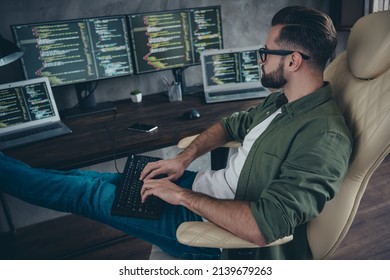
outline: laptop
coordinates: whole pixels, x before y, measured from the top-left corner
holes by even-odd
[[[255,47],[237,48],[230,49],[208,50],[201,53],[201,62],[202,74],[205,98],[206,102],[209,103],[265,97],[272,92],[261,85],[261,68],[258,62],[259,60],[258,46]]]
[[[73,132],[60,120],[59,114],[51,88],[48,78],[44,77],[0,85],[0,149],[5,149],[62,135]]]

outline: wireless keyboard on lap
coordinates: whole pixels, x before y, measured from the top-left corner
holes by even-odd
[[[160,217],[163,201],[154,195],[148,197],[145,203],[141,203],[141,195],[140,193],[143,183],[139,178],[141,172],[147,163],[159,160],[161,158],[137,155],[132,155],[128,157],[121,179],[116,189],[115,199],[111,211],[111,215],[134,217],[154,219],[158,219]]]

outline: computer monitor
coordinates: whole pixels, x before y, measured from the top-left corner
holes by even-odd
[[[126,16],[111,16],[29,24],[12,25],[11,29],[15,42],[24,52],[21,62],[25,78],[30,79],[40,77],[48,77],[52,87],[75,84],[80,106],[87,108],[96,105],[93,94],[94,88],[91,84],[92,81],[134,74]]]
[[[134,58],[134,63],[135,73],[140,74],[155,71],[172,69],[175,77],[176,81],[184,83],[182,75],[183,69],[189,66],[199,64],[200,62],[200,52],[209,49],[219,49],[223,48],[221,10],[220,6],[211,6],[167,11],[143,13],[128,15]]]

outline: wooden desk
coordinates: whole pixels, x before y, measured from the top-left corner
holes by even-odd
[[[133,103],[129,100],[120,101],[116,102],[117,112],[107,112],[70,119],[64,121],[74,132],[70,134],[20,147],[4,150],[5,154],[21,160],[35,167],[62,169],[78,168],[114,159],[114,150],[116,159],[131,154],[136,154],[174,145],[184,137],[199,133],[223,117],[237,111],[244,110],[259,103],[262,99],[257,99],[209,104],[205,103],[203,94],[184,96],[182,102],[170,103],[167,96],[160,94],[144,96],[142,103]],[[158,130],[150,133],[133,132],[126,129],[129,125],[136,122],[141,122],[159,125]],[[202,116],[195,120],[187,120],[183,118],[182,114],[192,108],[196,108]]]

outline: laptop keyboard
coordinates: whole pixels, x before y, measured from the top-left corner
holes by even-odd
[[[0,137],[0,141],[2,142],[9,141],[26,137],[41,133],[46,131],[50,131],[59,128],[61,128],[61,125],[58,123],[53,123],[51,124],[34,128],[17,132],[14,133],[1,136]]]
[[[112,215],[142,218],[157,219],[160,217],[163,201],[154,195],[148,197],[145,203],[141,203],[141,197],[140,192],[143,185],[143,181],[139,181],[139,177],[141,172],[147,163],[160,160],[160,158],[138,155],[133,155],[128,157],[122,176],[116,190],[114,202],[111,211]]]
[[[248,93],[259,92],[266,91],[266,89],[264,88],[252,88],[250,89],[237,90],[225,91],[221,92],[209,93],[209,96],[212,97],[216,96],[220,96],[221,94],[225,96],[227,95],[240,94],[244,94]]]

